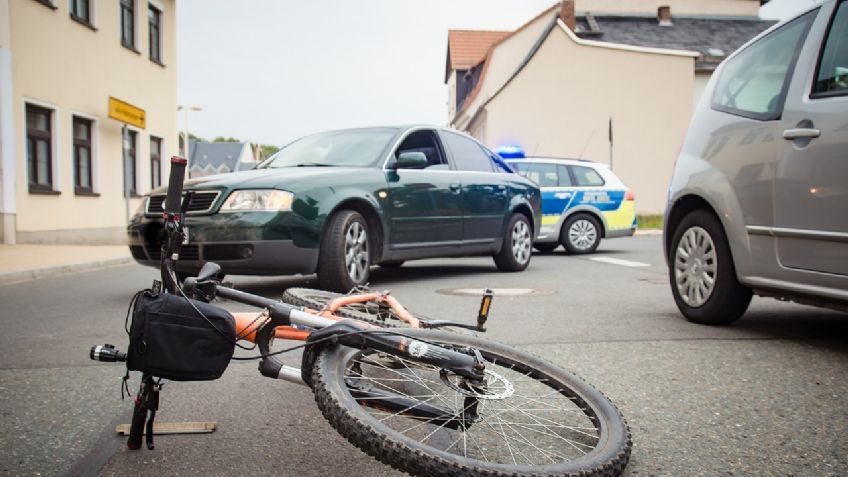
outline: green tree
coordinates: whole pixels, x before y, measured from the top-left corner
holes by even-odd
[[[276,146],[272,145],[263,144],[259,146],[259,151],[261,160],[265,159],[276,153],[280,148]]]
[[[212,142],[243,142],[238,139],[237,138],[229,137],[218,136],[214,138]]]

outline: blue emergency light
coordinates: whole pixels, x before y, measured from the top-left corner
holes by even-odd
[[[502,158],[506,159],[525,158],[525,154],[523,149],[519,146],[515,145],[506,145],[498,147],[496,151]]]

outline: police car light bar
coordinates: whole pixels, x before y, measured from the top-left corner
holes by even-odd
[[[515,145],[506,145],[498,147],[496,151],[502,158],[507,159],[525,158],[525,154],[523,149],[519,146]]]

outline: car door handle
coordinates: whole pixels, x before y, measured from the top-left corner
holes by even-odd
[[[814,128],[792,128],[784,131],[783,134],[783,138],[787,140],[792,140],[806,138],[811,139],[818,138],[822,132],[818,129]]]
[[[452,193],[457,194],[459,194],[461,190],[461,188],[459,184],[455,184],[455,183],[449,185],[449,189]]]

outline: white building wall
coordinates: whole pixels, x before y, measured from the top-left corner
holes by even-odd
[[[486,108],[486,128],[484,142],[492,148],[509,144],[521,145],[528,155],[544,155],[587,159],[609,164],[608,124],[611,116],[614,124],[614,170],[635,193],[637,209],[640,213],[659,213],[663,211],[672,167],[692,113],[693,56],[640,52],[633,48],[623,49],[578,40],[564,28],[555,30],[530,63]]]
[[[475,110],[498,90],[511,76],[515,72],[535,43],[540,37],[557,12],[554,8],[551,12],[536,19],[497,45],[491,56],[487,59],[480,81],[477,86],[479,90],[473,100],[451,124],[458,129],[464,129],[468,127],[468,121]]]
[[[136,0],[136,52],[121,45],[119,1],[95,0],[91,2],[94,14],[95,30],[69,18],[69,1],[55,0],[55,10],[35,0],[1,0],[9,4],[11,58],[13,134],[15,165],[15,237],[19,242],[124,243],[128,209],[133,212],[140,203],[140,198],[133,198],[128,205],[123,196],[122,123],[108,117],[109,96],[125,101],[145,110],[147,127],[143,130],[137,128],[136,171],[138,194],[150,190],[150,135],[162,138],[162,178],[168,178],[170,157],[177,148],[176,99],[176,1],[158,0],[152,4],[162,8],[162,66],[148,59],[148,0]],[[25,107],[28,103],[46,106],[53,110],[54,194],[31,194],[27,175]],[[74,193],[72,146],[72,118],[76,114],[96,121],[92,145],[95,196],[81,196]],[[7,182],[4,173],[4,195]]]

